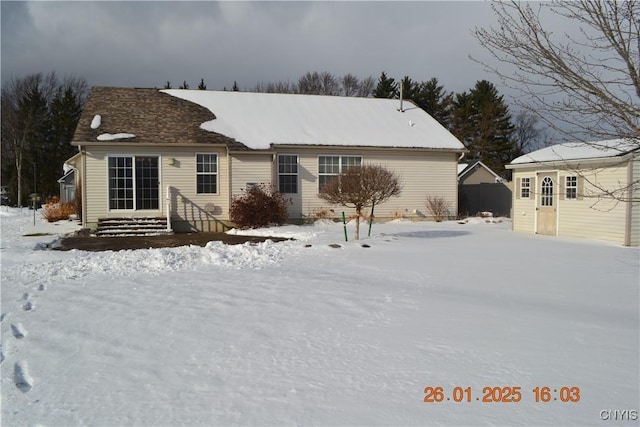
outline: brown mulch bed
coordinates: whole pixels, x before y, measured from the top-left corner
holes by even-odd
[[[284,238],[253,236],[249,236],[231,235],[223,233],[213,233],[201,232],[199,233],[177,233],[172,235],[154,236],[101,237],[64,237],[57,242],[51,249],[66,251],[74,249],[89,251],[109,251],[187,246],[191,245],[195,245],[204,247],[209,241],[220,241],[228,245],[243,244],[247,242],[254,243],[264,242],[266,240],[271,240],[276,242],[289,240]]]

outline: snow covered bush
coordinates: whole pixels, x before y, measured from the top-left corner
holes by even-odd
[[[291,203],[291,199],[286,199],[283,194],[275,190],[271,185],[262,184],[243,190],[242,194],[234,196],[231,203],[230,216],[231,221],[241,228],[258,228],[273,225],[282,225],[288,218],[287,203]]]
[[[451,206],[451,202],[447,201],[443,198],[444,197],[427,195],[426,208],[428,212],[429,212],[436,222],[441,222],[446,219],[448,219],[449,213]]]

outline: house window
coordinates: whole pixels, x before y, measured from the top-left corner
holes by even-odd
[[[578,180],[577,176],[568,176],[566,177],[565,186],[565,199],[577,199],[578,181]]]
[[[159,164],[158,157],[140,156],[115,156],[108,159],[109,188],[109,209],[114,210],[154,210],[159,209]]]
[[[318,165],[319,191],[321,192],[326,185],[336,176],[345,171],[350,167],[357,166],[361,166],[362,162],[362,156],[319,156]]]
[[[530,187],[531,181],[530,183],[531,178],[521,178],[521,183],[520,194],[521,198],[526,198],[524,199],[530,198]]]
[[[278,155],[278,189],[280,193],[298,193],[298,155]]]
[[[217,158],[217,154],[196,154],[196,180],[197,194],[217,194],[217,177],[218,171]]]

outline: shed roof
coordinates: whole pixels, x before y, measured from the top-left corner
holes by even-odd
[[[610,158],[624,155],[640,148],[640,139],[613,139],[593,142],[573,142],[558,144],[548,147],[520,156],[512,161],[511,165],[546,162],[569,161],[588,159]]]
[[[231,137],[253,149],[267,149],[274,145],[322,145],[420,148],[465,151],[463,144],[427,113],[410,102],[405,102],[403,112],[398,111],[400,101],[387,99],[289,94],[188,90],[162,90],[162,92],[180,99],[187,100],[205,108],[216,116],[201,121],[201,128]]]

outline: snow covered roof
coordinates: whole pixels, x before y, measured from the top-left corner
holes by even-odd
[[[414,105],[406,102],[404,112],[398,111],[399,100],[309,95],[169,89],[160,91],[172,96],[195,103],[211,111],[216,118],[202,123],[200,127],[208,131],[218,133],[234,139],[252,149],[267,149],[274,145],[323,145],[393,147],[464,150],[463,144],[427,113]]]
[[[640,140],[636,139],[613,139],[586,143],[584,142],[574,142],[558,144],[548,147],[526,154],[515,159],[510,163],[512,165],[543,162],[564,161],[569,161],[587,159],[609,158],[623,155],[640,148]]]
[[[468,163],[467,163],[459,163],[457,167],[457,172],[459,176],[469,165]]]

